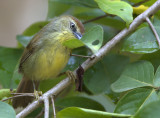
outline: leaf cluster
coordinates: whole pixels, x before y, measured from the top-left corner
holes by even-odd
[[[82,118],[117,118],[121,117],[144,118],[157,118],[160,114],[160,92],[159,94],[160,86],[160,53],[158,44],[154,35],[148,24],[144,22],[131,34],[113,48],[108,54],[92,67],[84,73],[83,84],[83,91],[80,93],[76,91],[74,85],[70,86],[57,96],[55,103],[56,105],[56,110],[58,118],[67,118],[71,117]],[[123,0],[125,1],[117,0],[48,0],[48,13],[46,21],[37,22],[28,27],[24,32],[16,37],[18,44],[16,48],[0,47],[0,89],[0,98],[1,100],[11,96],[11,92],[10,89],[16,89],[22,76],[18,72],[19,59],[24,49],[36,33],[43,27],[50,22],[51,19],[57,16],[68,14],[75,16],[84,23],[86,31],[81,41],[73,39],[66,41],[63,45],[73,48],[73,54],[84,55],[90,55],[98,51],[101,46],[102,46],[118,33],[122,29],[129,26],[135,17],[144,11],[153,4],[157,0],[151,0],[147,1],[141,0]],[[9,118],[15,117],[15,112],[10,105],[10,101],[5,103],[0,101],[0,117]],[[66,76],[61,76],[61,77],[53,79],[42,81],[40,85],[40,90],[45,92],[62,80]],[[73,56],[71,56],[67,65],[63,71],[70,70],[74,70],[86,59]],[[150,18],[158,33],[160,36],[160,29],[159,25],[160,21],[159,12]],[[40,107],[27,117],[36,117],[43,107]]]

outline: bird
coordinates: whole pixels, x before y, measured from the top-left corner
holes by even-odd
[[[33,93],[34,89],[38,90],[39,83],[41,80],[45,80],[53,78],[55,78],[59,75],[62,70],[66,65],[70,57],[70,56],[72,49],[68,48],[68,47],[63,45],[63,42],[70,39],[81,39],[84,33],[84,27],[80,20],[72,16],[68,15],[63,15],[65,16],[60,16],[55,18],[49,23],[40,30],[32,39],[24,50],[24,51],[21,57],[19,65],[19,71],[23,76],[23,77],[20,82],[17,89],[16,88],[16,93]],[[25,108],[27,105],[33,101],[33,98],[28,96],[19,97],[13,98],[12,103],[12,104],[15,109],[19,107]],[[33,86],[33,82],[34,80],[34,84]]]

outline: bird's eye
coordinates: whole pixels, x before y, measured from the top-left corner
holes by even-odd
[[[76,31],[76,27],[74,23],[71,22],[70,25],[70,27],[74,33]]]

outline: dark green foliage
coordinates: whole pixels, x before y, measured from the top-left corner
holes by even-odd
[[[160,53],[157,41],[152,31],[147,23],[143,23],[132,33],[121,42],[112,48],[110,52],[97,63],[84,73],[83,84],[83,89],[82,93],[75,91],[75,85],[72,84],[57,96],[55,101],[57,114],[58,118],[118,118],[122,117],[127,118],[131,117],[134,118],[158,118],[160,114],[160,95],[159,91],[160,85]],[[89,56],[98,51],[98,49],[106,43],[121,30],[129,25],[135,17],[131,6],[145,0],[125,0],[121,1],[107,0],[48,0],[48,13],[46,21],[38,22],[31,25],[20,35],[17,35],[18,46],[15,48],[0,47],[0,89],[0,98],[3,99],[10,96],[10,88],[16,88],[22,76],[18,72],[19,59],[22,53],[22,48],[27,46],[27,45],[34,35],[53,18],[57,16],[69,14],[74,16],[81,20],[84,23],[86,31],[81,41],[71,41],[64,44],[75,49],[71,52],[74,54]],[[15,117],[15,113],[11,106],[0,101],[0,118],[8,117],[9,118]],[[42,81],[40,84],[40,90],[45,92],[54,86],[67,76],[62,76],[58,78]],[[71,57],[67,65],[63,71],[75,69],[87,59],[84,58],[72,56]],[[151,19],[159,35],[160,35],[160,16],[158,11]],[[150,6],[157,0],[150,0],[141,4]],[[33,117],[40,112],[40,108],[32,114],[28,117]],[[50,110],[50,114],[52,114],[52,110]],[[98,17],[100,19],[93,19]]]

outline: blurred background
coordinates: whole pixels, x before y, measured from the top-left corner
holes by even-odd
[[[17,45],[16,36],[17,34],[21,34],[28,26],[37,21],[41,21],[45,20],[47,15],[48,9],[48,0],[1,0],[0,3],[0,46],[14,47]]]

